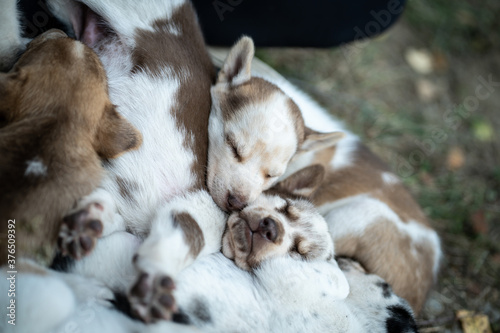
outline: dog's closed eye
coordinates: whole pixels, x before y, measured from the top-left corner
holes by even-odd
[[[227,144],[230,148],[232,151],[235,158],[238,162],[242,162],[242,158],[236,145],[234,140],[230,135],[226,135],[226,137],[225,139]]]

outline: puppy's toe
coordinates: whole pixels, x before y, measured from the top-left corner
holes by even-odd
[[[102,223],[99,219],[100,214],[102,211],[102,206],[97,203],[92,203],[83,209],[63,218],[59,234],[58,243],[59,249],[63,255],[68,255],[75,259],[79,259],[91,252],[95,245],[97,239],[102,235],[103,227]]]
[[[146,273],[142,273],[130,291],[129,296],[129,300],[131,304],[133,314],[138,318],[148,323],[160,320],[171,320],[173,314],[177,309],[175,299],[172,293],[175,288],[175,283],[170,277],[162,275],[156,277]]]

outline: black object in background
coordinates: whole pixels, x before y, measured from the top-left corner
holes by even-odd
[[[406,0],[281,0],[193,0],[196,9],[208,44],[219,46],[231,46],[244,34],[252,37],[257,46],[298,47],[332,47],[355,40],[371,37],[381,33],[393,24],[401,16]],[[21,0],[20,5],[23,15],[23,21],[25,36],[31,38],[51,28],[63,28],[48,10],[44,0]]]
[[[403,11],[406,0],[262,0],[193,0],[207,41],[209,45],[228,46],[234,44],[241,35],[246,34],[253,38],[257,46],[308,47],[332,47],[355,40],[374,36],[385,30],[397,20]]]

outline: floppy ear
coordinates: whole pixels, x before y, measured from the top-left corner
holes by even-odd
[[[296,172],[280,182],[273,187],[278,190],[283,191],[287,193],[304,197],[309,197],[321,184],[324,179],[325,175],[325,169],[322,165],[317,164],[310,166],[306,167]]]
[[[329,133],[323,133],[317,132],[306,127],[305,132],[305,139],[299,148],[297,152],[306,152],[318,150],[333,146],[346,135],[342,132],[337,131]]]
[[[254,56],[254,44],[252,39],[246,36],[244,36],[232,47],[228,55],[220,72],[219,73],[217,83],[229,83],[235,85],[241,84],[251,79],[251,63]]]
[[[98,128],[94,145],[97,153],[102,158],[107,159],[114,158],[129,150],[138,148],[142,142],[142,136],[138,130],[117,112],[113,105],[109,104],[106,108]]]

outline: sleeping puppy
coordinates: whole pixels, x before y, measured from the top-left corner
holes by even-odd
[[[294,100],[278,86],[265,79],[251,75],[251,64],[254,53],[253,41],[248,37],[243,37],[233,46],[222,67],[215,85],[211,87],[212,105],[209,121],[209,148],[207,174],[207,183],[210,193],[219,207],[227,211],[239,210],[251,203],[264,191],[272,187],[286,171],[288,163],[297,152],[304,150],[314,151],[334,144],[344,135],[340,132],[318,133],[305,126],[300,109]]]
[[[280,191],[270,190],[260,196],[251,204],[247,206],[242,210],[233,212],[229,217],[226,230],[223,236],[223,244],[222,251],[225,256],[234,260],[239,267],[246,270],[251,270],[257,267],[265,260],[272,257],[289,256],[297,259],[330,261],[334,258],[334,246],[325,221],[310,202],[293,193],[309,193],[319,186],[324,176],[324,168],[318,165],[314,165],[292,175],[283,182],[289,185],[288,189]]]
[[[15,235],[16,247],[8,250],[11,255],[36,258],[46,264],[53,256],[62,218],[76,203],[79,199],[88,194],[99,184],[103,171],[100,160],[113,158],[140,145],[141,137],[137,130],[116,112],[108,97],[106,75],[99,60],[93,51],[81,43],[68,38],[62,31],[53,29],[33,40],[9,73],[0,73],[0,208],[1,230],[0,265],[7,261],[7,238]],[[64,249],[70,248],[76,243],[87,249],[93,247],[95,237],[99,235],[101,228],[91,221],[82,225],[77,222],[75,233],[71,234],[71,241],[63,245]],[[8,221],[11,229],[7,230]]]
[[[227,211],[245,211],[246,206],[252,207],[261,193],[299,170],[318,164],[324,168],[324,180],[315,191],[301,194],[312,202],[327,222],[338,255],[355,258],[370,272],[379,275],[392,285],[396,293],[408,300],[416,312],[421,309],[438,271],[441,254],[439,238],[419,206],[395,174],[337,120],[279,75],[264,75],[252,72],[252,62],[254,51],[252,40],[244,36],[230,51],[219,75],[218,80],[211,90],[213,103],[209,126],[210,141],[207,174],[207,182],[210,193],[219,207]],[[253,231],[258,230],[256,225],[249,224]],[[256,259],[251,254],[249,265]]]

